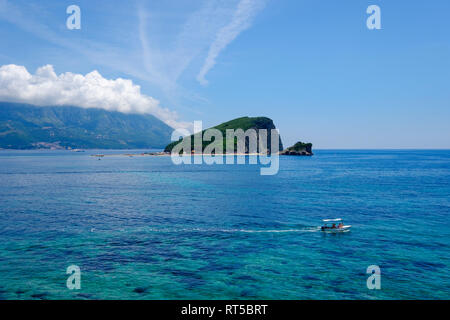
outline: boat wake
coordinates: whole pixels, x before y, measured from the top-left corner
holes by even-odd
[[[211,228],[191,228],[169,229],[160,229],[152,228],[147,231],[153,232],[170,233],[174,232],[199,233],[297,233],[316,232],[320,231],[320,227],[303,227],[305,228],[283,229],[237,229],[239,228],[233,229]]]

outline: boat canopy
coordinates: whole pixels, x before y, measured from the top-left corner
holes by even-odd
[[[324,219],[321,221],[326,222],[335,222],[342,221],[342,220],[341,218],[338,218],[334,219]]]

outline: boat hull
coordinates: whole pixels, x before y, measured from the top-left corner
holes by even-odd
[[[322,226],[321,231],[329,233],[338,233],[349,232],[351,227],[350,225],[348,226],[344,226],[341,228],[325,228],[323,227]]]

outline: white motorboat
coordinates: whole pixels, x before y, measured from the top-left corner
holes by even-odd
[[[321,231],[333,233],[347,232],[350,231],[351,225],[344,225],[343,219],[339,218],[335,219],[326,219],[322,220],[325,224],[321,227]]]

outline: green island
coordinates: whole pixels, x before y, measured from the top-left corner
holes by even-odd
[[[206,130],[213,129],[217,129],[222,133],[223,139],[223,150],[225,153],[227,140],[226,137],[226,130],[229,129],[236,130],[241,128],[244,132],[249,129],[254,129],[258,132],[262,129],[267,130],[267,148],[270,153],[272,151],[271,138],[271,129],[276,129],[272,119],[265,117],[240,117],[232,120],[194,134],[169,144],[165,147],[164,152],[171,152],[174,147],[184,139],[191,138],[191,152],[194,152],[194,144],[195,138],[200,138],[202,141],[202,152],[210,144],[215,141],[204,141],[202,138]],[[283,148],[281,138],[279,138],[279,147],[277,151],[281,151]],[[245,149],[245,153],[249,153],[248,141],[246,138]],[[237,152],[237,139],[235,136],[234,141],[234,151]],[[259,152],[259,142],[256,150]]]
[[[278,150],[272,150],[270,129],[276,129],[272,119],[265,117],[242,117],[228,121],[211,128],[209,129],[217,129],[222,133],[223,139],[223,150],[226,151],[226,130],[231,129],[236,130],[241,128],[244,132],[249,129],[254,129],[257,131],[262,129],[266,129],[268,133],[267,149],[269,153],[275,152],[279,152],[280,155],[290,155],[309,156],[313,155],[312,150],[312,144],[310,143],[297,142],[295,145],[283,150],[283,145],[280,136],[279,141],[279,146]],[[205,141],[201,138],[207,129],[188,137],[191,139],[191,148],[190,152],[194,154],[194,144],[195,138],[200,138],[202,141],[202,152],[210,144],[214,141]],[[173,142],[167,145],[164,150],[165,153],[170,153],[175,146],[187,137]],[[237,139],[235,136],[234,141],[234,151],[237,152]],[[245,153],[249,153],[248,144],[248,140],[246,140],[245,147]],[[257,152],[259,153],[259,143]]]

